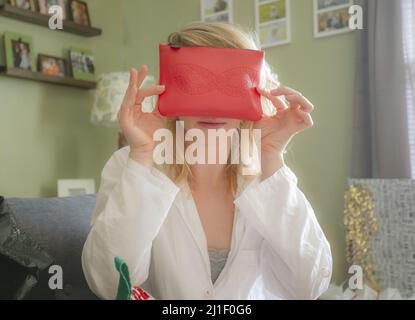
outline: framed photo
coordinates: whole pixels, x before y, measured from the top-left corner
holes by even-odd
[[[35,12],[36,10],[36,5],[35,0],[8,0],[8,3],[13,6],[21,9],[28,10]]]
[[[6,68],[17,68],[26,70],[30,70],[34,71],[35,69],[33,49],[32,41],[32,37],[30,36],[12,32],[5,32],[4,37],[5,44],[4,42],[6,57]]]
[[[70,59],[70,63],[72,74],[75,79],[90,81],[95,81],[95,74],[94,57],[91,51],[89,50],[77,48],[71,48],[69,53]]]
[[[201,21],[210,21],[233,22],[233,0],[201,0]]]
[[[318,38],[344,33],[351,31],[349,27],[349,7],[353,4],[353,0],[314,0],[314,37]]]
[[[56,57],[42,54],[38,54],[38,71],[46,75],[62,77],[64,77],[68,75],[67,68],[67,63],[65,59],[64,58]]]
[[[78,24],[80,24],[86,26],[91,26],[90,18],[87,4],[85,1],[75,0],[70,0],[69,7],[69,11],[71,16],[71,20]]]
[[[58,181],[58,197],[63,197],[76,196],[90,194],[95,194],[95,181],[92,179],[62,179]]]
[[[290,0],[255,0],[256,29],[262,48],[266,48],[291,43],[291,6]]]

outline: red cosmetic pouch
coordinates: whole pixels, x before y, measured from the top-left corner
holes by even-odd
[[[254,89],[259,84],[264,58],[264,51],[228,48],[216,48],[204,46],[185,46],[175,47],[165,44],[159,44],[159,64],[159,83],[166,86],[165,92],[158,96],[157,107],[161,115],[168,116],[191,116],[215,118],[227,118],[256,121],[262,118],[261,95]]]

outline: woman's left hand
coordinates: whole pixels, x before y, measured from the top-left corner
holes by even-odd
[[[258,93],[270,100],[276,109],[276,114],[272,117],[264,115],[262,119],[254,123],[254,129],[261,129],[261,147],[262,155],[267,156],[269,153],[282,154],[293,136],[300,132],[313,126],[313,122],[310,114],[314,109],[313,104],[299,92],[290,88],[282,86],[269,91],[257,87]],[[280,99],[281,95],[285,97],[289,104],[288,106]]]
[[[269,91],[257,87],[258,93],[270,100],[276,109],[276,114],[272,116],[263,115],[263,118],[254,124],[254,129],[261,129],[261,163],[263,180],[271,175],[284,165],[284,159],[283,154],[285,149],[294,135],[313,126],[313,122],[310,114],[314,109],[313,104],[299,92],[290,88],[282,86]],[[288,106],[280,99],[283,95],[288,102]]]

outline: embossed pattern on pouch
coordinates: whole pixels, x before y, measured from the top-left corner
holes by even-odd
[[[215,90],[217,90],[228,96],[241,96],[248,95],[248,90],[253,87],[258,80],[258,78],[255,70],[243,67],[238,67],[227,70],[219,75],[201,66],[194,64],[178,64],[170,67],[169,72],[174,80],[172,84],[178,87],[184,93],[191,95],[196,95],[205,94]]]

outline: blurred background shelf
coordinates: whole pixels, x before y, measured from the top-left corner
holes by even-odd
[[[28,10],[21,9],[7,4],[0,4],[0,16],[2,16],[29,23],[39,25],[44,27],[49,28],[48,24],[50,16],[42,14]],[[98,36],[102,34],[102,29],[81,25],[69,20],[63,20],[63,29],[59,31],[61,31],[78,35],[86,37],[91,37]]]
[[[36,72],[17,68],[10,68],[0,67],[0,76],[4,76],[29,80],[43,82],[48,83],[65,86],[74,87],[82,89],[92,89],[96,88],[96,82],[75,79],[71,77],[63,77],[46,75],[40,72]]]

